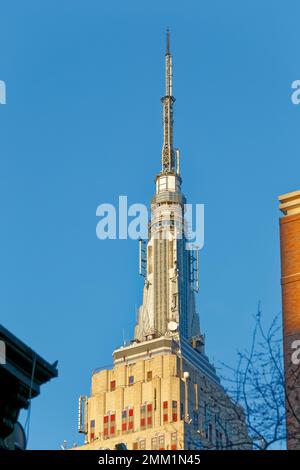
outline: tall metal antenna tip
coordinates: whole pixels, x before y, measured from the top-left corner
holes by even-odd
[[[166,33],[166,55],[170,55],[170,33],[169,28],[167,28]]]

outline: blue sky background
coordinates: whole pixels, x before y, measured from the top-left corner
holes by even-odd
[[[141,300],[142,281],[138,274],[138,244],[133,241],[99,241],[96,237],[96,207],[103,202],[117,203],[119,194],[128,195],[129,203],[139,202],[148,203],[154,190],[153,178],[159,170],[162,137],[160,99],[164,91],[164,46],[166,25],[170,27],[174,67],[175,122],[175,144],[181,148],[183,188],[189,202],[205,203],[205,246],[201,253],[200,292],[198,296],[198,309],[207,341],[207,352],[214,361],[234,362],[237,349],[248,345],[259,299],[267,323],[281,310],[279,244],[277,195],[300,188],[300,164],[299,151],[300,107],[291,104],[291,82],[300,78],[299,41],[299,1],[224,0],[166,1],[29,0],[21,2],[10,0],[0,2],[0,78],[7,84],[7,104],[0,107],[0,202],[1,220],[0,243],[0,303],[1,323],[51,362],[59,359],[59,378],[42,387],[42,393],[32,404],[29,448],[57,448],[65,438],[70,445],[81,440],[77,433],[77,399],[80,394],[89,394],[91,373],[94,368],[112,363],[112,350],[122,344],[122,329],[129,340],[132,336],[136,309]]]

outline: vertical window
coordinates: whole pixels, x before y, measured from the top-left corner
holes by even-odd
[[[104,438],[114,437],[116,429],[115,416],[116,418],[115,412],[110,412],[105,415],[104,414],[103,423],[103,434]]]
[[[209,432],[208,428],[209,422],[209,414],[207,404],[205,404],[204,407],[204,420],[205,436],[207,440],[209,437]]]
[[[116,387],[116,381],[114,380],[110,382],[110,391],[114,391]]]
[[[168,401],[164,401],[163,404],[163,423],[169,422],[168,421]]]
[[[146,427],[146,405],[142,405],[140,409],[140,426],[141,430],[144,430]]]
[[[136,441],[133,444],[133,450],[145,450],[146,446],[146,440],[144,439],[140,439]]]
[[[177,401],[172,401],[172,420],[173,422],[177,422],[178,417],[177,406]]]
[[[104,438],[107,438],[108,436],[109,415],[105,415],[103,419],[103,432]]]
[[[194,385],[195,404],[195,409],[198,409],[199,408],[198,391],[198,385],[196,382]]]
[[[114,436],[115,432],[115,413],[111,413],[113,414],[110,414],[110,435],[113,436]]]
[[[91,420],[90,423],[90,441],[93,441],[95,437],[95,420]]]
[[[141,430],[143,430],[147,428],[151,428],[153,424],[153,408],[152,403],[148,403],[148,404],[141,405],[140,412],[140,426]]]
[[[153,437],[151,440],[151,449],[154,450],[158,450],[158,441],[157,437]]]
[[[180,403],[180,419],[183,420],[184,418],[184,407],[183,403]]]
[[[122,411],[122,432],[127,432],[127,409],[126,409]]]
[[[152,371],[148,371],[147,374],[147,381],[151,381],[152,379]]]
[[[159,439],[159,450],[165,450],[165,437],[164,435],[160,435],[158,439]]]
[[[150,404],[147,404],[147,428],[148,428],[152,427],[152,403],[148,403]]]
[[[171,450],[177,450],[177,432],[175,432],[171,434]]]
[[[129,407],[131,408],[128,408],[128,431],[131,432],[134,430],[134,412],[133,407]]]
[[[128,380],[128,384],[131,385],[135,384],[134,383],[134,376],[130,375],[132,376],[129,376]]]
[[[145,450],[146,445],[146,441],[147,440],[143,439],[139,441],[139,449],[141,450]]]

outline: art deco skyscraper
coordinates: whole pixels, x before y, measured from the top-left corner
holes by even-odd
[[[134,337],[131,344],[115,350],[113,356],[114,364],[112,370],[100,369],[94,371],[92,378],[91,396],[80,396],[78,431],[85,434],[85,444],[77,449],[113,449],[122,443],[129,449],[154,449],[248,448],[249,444],[243,411],[233,404],[222,388],[214,367],[209,361],[204,350],[204,337],[201,333],[195,306],[195,293],[198,289],[198,271],[197,254],[187,248],[184,215],[185,198],[181,190],[179,152],[173,149],[173,118],[172,61],[168,32],[165,59],[166,87],[165,95],[162,99],[163,109],[163,140],[161,170],[157,176],[155,194],[151,202],[151,217],[148,241],[141,244],[140,268],[145,279],[142,304],[139,310]]]

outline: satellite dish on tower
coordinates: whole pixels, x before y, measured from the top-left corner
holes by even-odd
[[[178,329],[178,325],[177,322],[173,321],[170,321],[168,324],[168,330],[172,332],[174,332]]]

